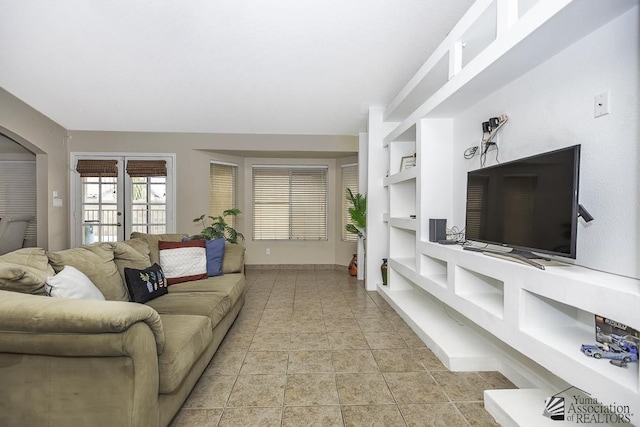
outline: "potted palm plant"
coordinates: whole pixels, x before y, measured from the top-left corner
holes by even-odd
[[[366,236],[366,207],[367,203],[366,196],[360,193],[353,193],[351,189],[347,188],[346,193],[347,191],[346,198],[351,204],[348,210],[351,218],[351,222],[345,225],[346,231],[357,235],[363,246],[363,252],[366,259],[366,248],[365,244]],[[356,255],[355,253],[352,262],[355,262]],[[351,275],[357,275],[357,269],[355,274]]]
[[[215,240],[213,239],[223,238],[230,243],[237,244],[239,238],[243,240],[245,239],[242,233],[237,231],[226,222],[226,218],[230,216],[236,217],[241,211],[236,208],[224,210],[223,215],[217,216],[210,216],[202,215],[192,221],[195,223],[201,223],[203,228],[199,234],[191,237],[193,239],[198,239]],[[206,223],[204,218],[208,218],[210,222],[208,226]]]

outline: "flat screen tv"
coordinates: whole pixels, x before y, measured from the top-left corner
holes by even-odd
[[[580,145],[574,146],[468,172],[467,183],[466,218],[466,239],[474,241],[510,247],[514,249],[511,253],[530,258],[540,258],[540,256],[532,256],[531,252],[556,255],[575,259],[578,215],[578,201]]]

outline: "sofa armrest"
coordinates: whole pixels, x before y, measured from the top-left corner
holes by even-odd
[[[165,338],[161,320],[157,312],[150,307],[135,303],[112,301],[94,301],[66,299],[23,294],[7,291],[0,291],[0,352],[62,355],[101,355],[112,356],[128,353],[124,347],[127,341],[119,338],[133,326],[139,323],[147,324],[155,339],[157,355],[164,349]]]

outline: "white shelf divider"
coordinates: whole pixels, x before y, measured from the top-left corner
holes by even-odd
[[[396,184],[411,180],[415,180],[417,175],[417,168],[413,167],[389,176],[388,181],[389,184]]]
[[[455,371],[492,370],[496,369],[495,350],[493,346],[473,331],[455,320],[454,313],[438,300],[418,289],[394,291],[385,286],[379,286],[378,291],[401,316],[439,358],[448,369]]]
[[[403,218],[389,217],[389,223],[391,226],[408,230],[416,231],[417,223],[416,219],[408,218]]]

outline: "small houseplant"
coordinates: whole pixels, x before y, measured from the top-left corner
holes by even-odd
[[[237,231],[227,223],[226,218],[230,216],[235,217],[242,212],[238,208],[233,208],[224,211],[222,215],[218,216],[208,216],[204,214],[197,218],[193,219],[193,223],[201,223],[203,228],[199,234],[191,237],[193,239],[201,239],[212,240],[220,238],[223,238],[231,243],[237,244],[239,238],[245,240],[243,234]],[[209,226],[206,222],[207,217],[209,220]]]
[[[363,250],[365,255],[365,263],[366,261],[366,247],[363,242],[366,240],[366,203],[367,205],[366,195],[359,193],[354,194],[350,188],[346,189],[347,194],[346,196],[347,200],[351,202],[351,206],[348,209],[352,222],[345,225],[346,232],[356,234],[363,244]],[[350,265],[349,270],[351,275],[357,275],[357,257],[355,253]]]

